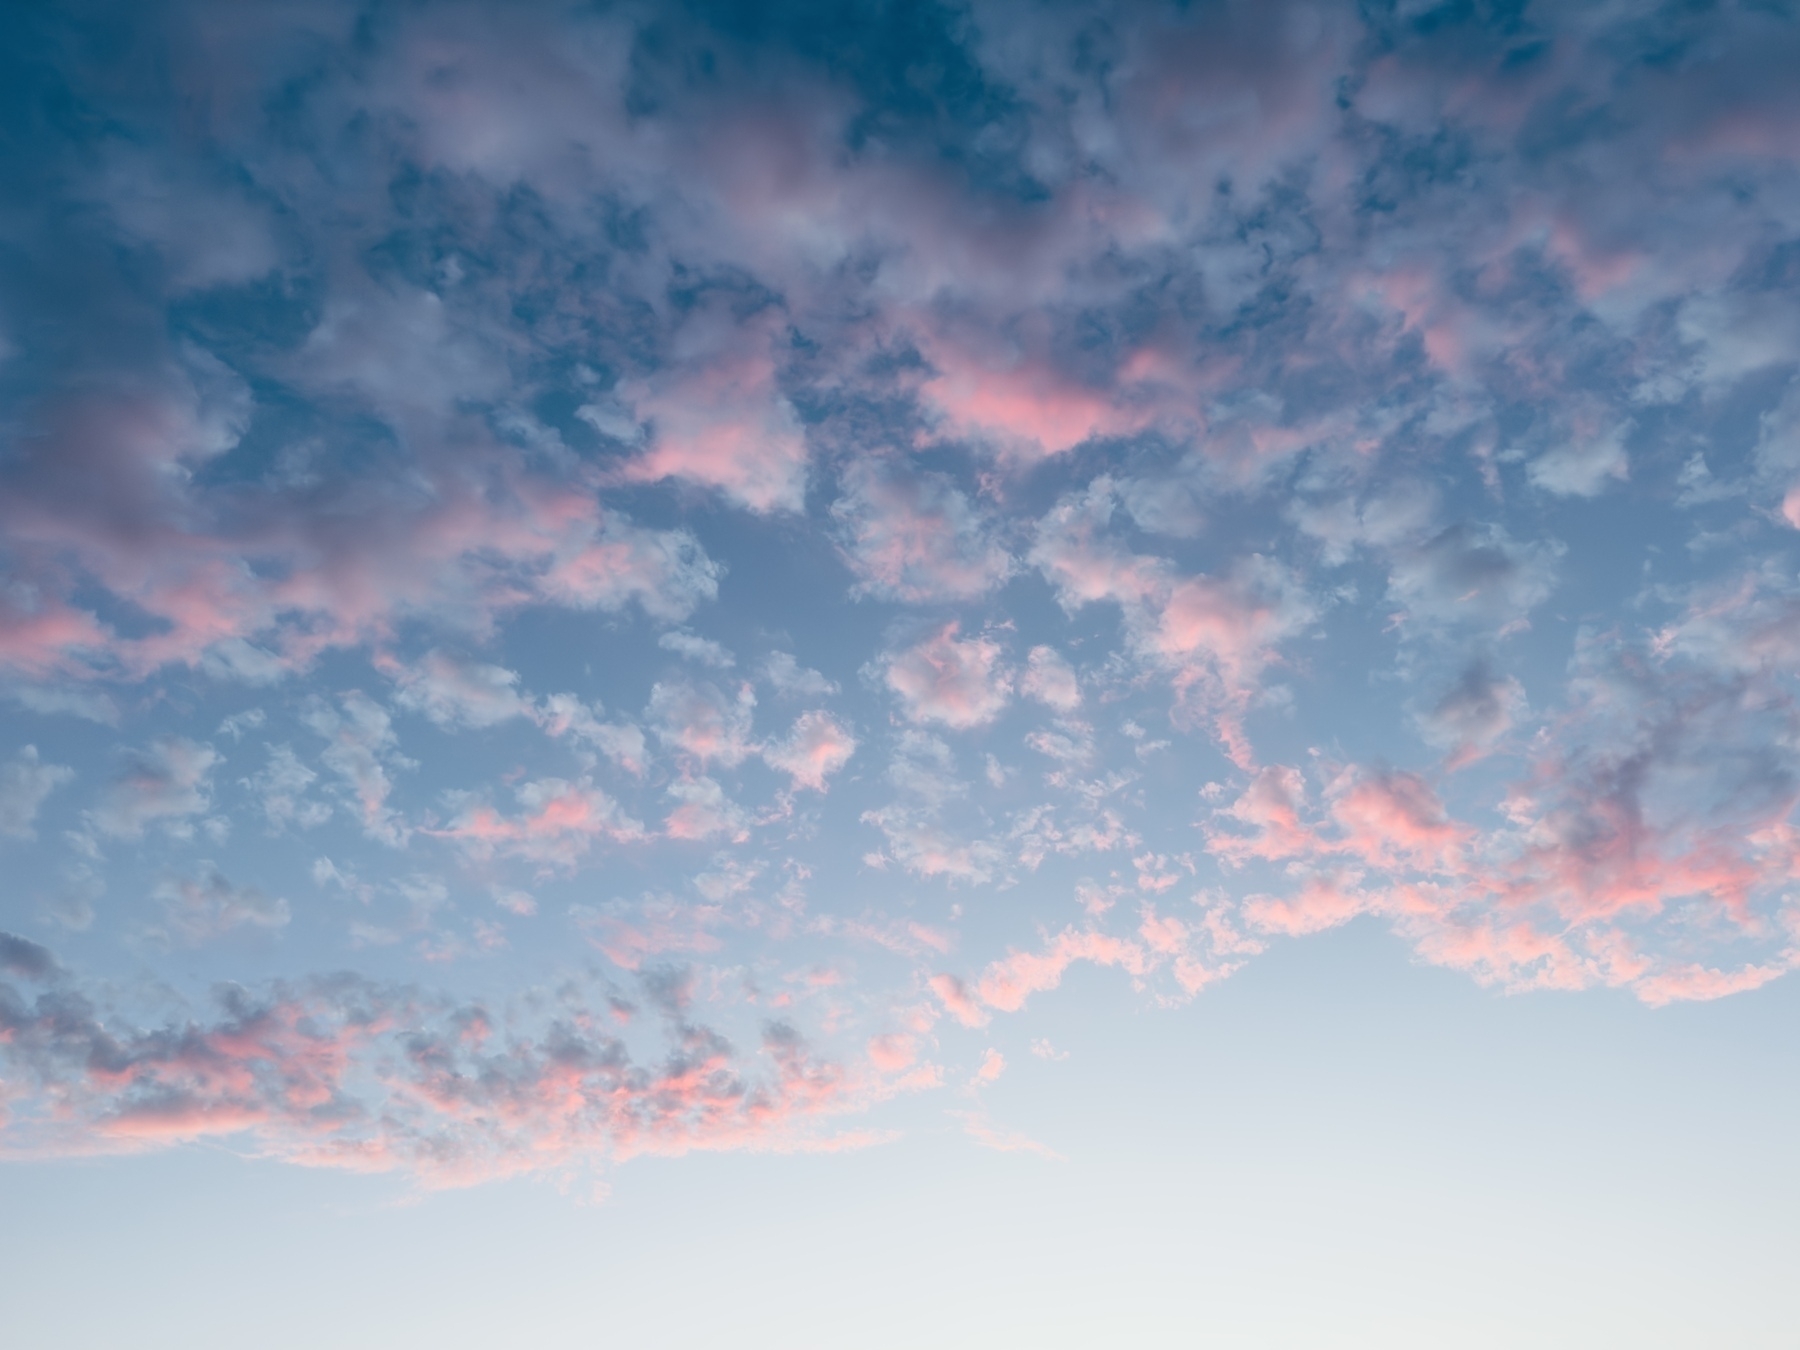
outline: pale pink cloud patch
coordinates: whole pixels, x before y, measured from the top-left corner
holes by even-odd
[[[1155,410],[1118,389],[1088,384],[1059,369],[1044,357],[933,335],[925,340],[925,349],[937,372],[920,386],[921,396],[937,415],[940,431],[948,437],[988,444],[1006,457],[1032,462],[1061,454],[1096,436],[1125,436],[1140,430],[1153,421]]]
[[[1012,679],[998,644],[986,636],[958,638],[959,624],[952,622],[927,639],[889,658],[885,675],[888,686],[900,697],[905,715],[914,722],[936,722],[962,731],[992,721],[1011,699]]]
[[[1033,646],[1028,655],[1026,668],[1019,682],[1019,692],[1062,714],[1072,714],[1080,707],[1082,700],[1081,689],[1074,670],[1060,653],[1047,645]]]
[[[1781,502],[1780,511],[1783,520],[1790,526],[1800,530],[1800,484],[1788,489]]]
[[[1048,1161],[1066,1161],[1064,1155],[1020,1131],[997,1125],[990,1120],[983,1110],[949,1113],[962,1121],[965,1132],[981,1146],[1002,1152],[1034,1154]]]
[[[691,757],[702,766],[717,763],[727,767],[735,766],[754,753],[757,748],[752,738],[752,721],[756,698],[750,683],[741,684],[732,695],[709,683],[696,684],[683,681],[657,682],[653,687],[646,715],[661,742]]]
[[[977,1028],[987,1024],[989,1016],[981,1007],[963,980],[951,974],[941,973],[930,977],[929,986],[956,1020],[966,1027]]]
[[[1461,869],[1463,851],[1474,837],[1473,829],[1450,819],[1433,788],[1417,775],[1399,771],[1372,773],[1349,771],[1329,787],[1330,813],[1344,835],[1338,847],[1370,865],[1389,868],[1400,866],[1423,872],[1453,872]]]
[[[1258,894],[1247,897],[1242,906],[1243,917],[1253,928],[1265,932],[1293,936],[1315,933],[1339,926],[1368,911],[1371,902],[1367,896],[1328,877],[1316,876],[1305,880],[1296,890],[1281,896]]]
[[[1214,822],[1205,826],[1207,850],[1231,866],[1241,866],[1250,860],[1279,861],[1310,854],[1323,846],[1312,829],[1300,819],[1306,796],[1306,784],[1298,769],[1273,764],[1257,770],[1237,800],[1218,811]],[[1249,833],[1239,833],[1237,827],[1244,827]],[[1221,828],[1228,822],[1232,829]]]
[[[827,711],[815,710],[801,714],[784,740],[763,746],[763,757],[773,767],[789,775],[796,786],[823,793],[828,778],[844,766],[855,752],[858,743],[848,727]]]
[[[1033,993],[1056,989],[1068,968],[1077,961],[1120,967],[1133,974],[1141,974],[1145,967],[1143,949],[1137,944],[1094,930],[1064,929],[1041,951],[1014,951],[986,967],[976,981],[975,992],[983,1004],[1001,1011],[1017,1012]]]
[[[1709,1001],[1756,989],[1788,973],[1792,966],[1791,962],[1751,964],[1732,972],[1693,964],[1672,965],[1634,982],[1633,989],[1640,999],[1652,1006],[1660,1006],[1679,1001]]]
[[[671,366],[654,375],[626,383],[620,392],[652,426],[652,446],[627,465],[625,478],[642,482],[679,478],[717,489],[754,512],[799,511],[804,505],[807,453],[804,431],[794,408],[781,391],[771,344],[775,340],[769,323],[738,324],[725,314],[708,312],[691,319],[678,338]]]
[[[991,529],[965,495],[945,475],[903,470],[868,459],[853,461],[843,472],[844,493],[830,509],[840,531],[843,555],[859,579],[854,593],[913,603],[973,599],[1006,580],[1015,566],[1010,553],[992,538]]]
[[[572,866],[600,840],[628,842],[644,838],[644,825],[624,813],[616,801],[585,778],[576,781],[548,778],[526,782],[514,790],[521,812],[508,817],[487,804],[465,805],[446,827],[420,832],[454,841],[477,859],[503,853],[547,865]]]
[[[1277,661],[1279,644],[1310,627],[1320,611],[1296,575],[1279,561],[1256,554],[1239,559],[1223,576],[1179,574],[1166,558],[1126,553],[1106,533],[1116,505],[1115,486],[1103,475],[1082,492],[1066,496],[1040,522],[1030,558],[1057,589],[1062,606],[1071,612],[1091,602],[1112,601],[1120,606],[1131,645],[1140,658],[1169,674],[1183,705],[1208,716],[1228,753],[1240,767],[1251,767],[1252,754],[1241,723],[1251,703],[1261,693],[1265,672]]]
[[[599,909],[582,906],[571,907],[571,916],[588,940],[621,969],[636,971],[653,958],[674,953],[691,954],[717,952],[723,944],[716,931],[723,921],[723,910],[717,905],[687,903],[667,894],[654,894],[632,904],[618,903]]]
[[[916,1038],[904,1033],[890,1033],[871,1038],[867,1044],[866,1051],[871,1063],[878,1072],[891,1075],[905,1072],[917,1062],[918,1050]]]
[[[664,832],[672,839],[694,841],[721,838],[740,843],[749,837],[750,819],[742,808],[727,797],[722,786],[711,777],[700,776],[680,779],[669,785],[665,795],[677,803],[665,819]]]
[[[975,1073],[974,1078],[976,1085],[986,1085],[995,1082],[1005,1072],[1006,1062],[1004,1055],[996,1049],[991,1047],[986,1050],[982,1061]]]

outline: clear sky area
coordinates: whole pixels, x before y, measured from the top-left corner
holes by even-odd
[[[269,1347],[1766,1347],[1800,1345],[1800,822],[1800,12],[1785,3],[380,3],[92,2],[0,13],[0,1326],[9,1349]]]

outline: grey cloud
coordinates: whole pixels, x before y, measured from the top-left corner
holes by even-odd
[[[286,927],[292,916],[287,900],[270,896],[254,886],[233,885],[212,862],[202,862],[195,877],[170,879],[158,885],[153,896],[162,904],[167,933],[188,946],[203,943],[244,927],[271,929]]]
[[[144,749],[128,752],[126,772],[107,787],[89,816],[102,834],[125,839],[140,839],[149,825],[158,824],[179,838],[191,834],[191,819],[210,808],[210,775],[221,758],[211,746],[179,737],[163,737]]]
[[[0,764],[0,835],[21,840],[35,838],[34,822],[43,803],[54,790],[73,780],[74,770],[65,766],[43,763],[35,746],[26,745],[10,760]]]
[[[1517,679],[1498,674],[1483,660],[1471,662],[1446,692],[1429,709],[1419,715],[1420,726],[1429,741],[1448,750],[1454,762],[1465,762],[1491,749],[1518,722],[1526,709],[1525,691]]]
[[[1500,628],[1521,621],[1553,591],[1561,546],[1552,543],[1516,541],[1498,525],[1459,523],[1446,528],[1395,558],[1389,577],[1390,595],[1416,617],[1438,624]]]
[[[0,970],[19,977],[40,981],[49,979],[59,973],[61,969],[53,954],[46,948],[30,940],[8,932],[0,931]]]

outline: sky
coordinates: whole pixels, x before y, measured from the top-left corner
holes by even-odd
[[[0,1199],[8,1317],[39,1345],[652,1345],[1793,1345],[1800,1105],[1800,574],[1800,11],[1780,0],[1701,3],[459,3],[70,1],[0,15]]]

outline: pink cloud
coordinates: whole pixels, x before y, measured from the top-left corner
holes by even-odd
[[[978,1067],[974,1076],[976,1084],[984,1085],[993,1083],[1004,1073],[1006,1062],[1004,1056],[996,1049],[989,1047],[985,1053],[982,1062]]]
[[[1139,945],[1092,930],[1064,929],[1040,952],[1015,951],[987,966],[976,981],[975,991],[983,1004],[1001,1011],[1014,1012],[1020,1010],[1031,994],[1056,988],[1069,966],[1080,960],[1123,968],[1135,975],[1144,969],[1144,953]]]
[[[592,472],[552,480],[531,472],[517,452],[454,422],[456,399],[487,385],[491,354],[469,350],[436,301],[388,299],[372,318],[352,303],[325,318],[293,376],[370,397],[406,446],[479,443],[470,449],[415,460],[413,488],[349,479],[322,491],[273,485],[252,511],[234,494],[198,481],[189,470],[231,448],[249,419],[248,388],[212,357],[184,351],[157,368],[108,376],[106,396],[78,390],[42,410],[48,434],[11,476],[0,507],[16,581],[0,599],[0,660],[21,673],[144,676],[170,663],[196,666],[222,677],[263,683],[305,666],[327,648],[388,640],[401,618],[422,617],[479,635],[501,614],[535,602],[614,611],[635,602],[659,617],[679,618],[716,593],[717,570],[687,531],[648,531],[600,509]],[[131,637],[111,628],[75,597],[96,587],[149,620]],[[400,371],[392,363],[417,347],[421,366]]]
[[[950,1112],[962,1121],[966,1133],[983,1147],[1002,1152],[1030,1153],[1050,1161],[1067,1161],[1061,1153],[1019,1131],[995,1125],[983,1111]]]
[[[1726,971],[1690,964],[1671,966],[1633,982],[1634,990],[1643,1001],[1655,1007],[1678,1001],[1708,1001],[1755,989],[1788,973],[1791,967],[1790,963],[1750,965],[1735,971]]]
[[[900,697],[906,716],[914,722],[937,722],[959,730],[973,728],[993,720],[1009,701],[1013,678],[1004,665],[1000,646],[985,636],[963,639],[958,637],[959,625],[952,621],[928,639],[889,658],[885,676],[887,685]]]
[[[421,830],[425,834],[452,840],[479,859],[502,853],[542,864],[572,867],[599,839],[628,842],[644,838],[643,824],[624,814],[615,801],[585,778],[576,782],[547,777],[522,784],[514,791],[522,811],[518,816],[506,816],[484,803],[465,806],[445,828]]]
[[[638,1064],[595,1014],[580,1010],[535,1033],[512,1026],[504,1033],[481,1009],[344,980],[257,1001],[237,990],[219,1019],[141,1030],[117,1020],[103,1026],[86,1007],[47,1000],[12,1020],[3,1050],[32,1085],[28,1094],[13,1097],[9,1135],[13,1151],[30,1156],[136,1150],[212,1135],[235,1134],[255,1153],[308,1165],[367,1171],[405,1170],[427,1185],[464,1185],[496,1177],[577,1168],[592,1162],[720,1149],[786,1150],[862,1146],[875,1137],[821,1128],[833,1117],[867,1105],[872,1087],[813,1051],[790,1025],[769,1024],[755,1055],[741,1058],[718,1033],[684,1020],[672,1027],[666,1056]]]
[[[1071,714],[1080,707],[1082,700],[1080,686],[1074,671],[1060,653],[1048,646],[1040,645],[1032,648],[1028,654],[1026,669],[1018,684],[1020,692],[1060,713]]]
[[[668,797],[679,803],[666,818],[664,832],[672,839],[696,841],[722,837],[733,842],[742,842],[749,837],[749,818],[739,806],[728,798],[720,784],[711,778],[702,776],[677,780],[666,791]]]
[[[990,529],[965,496],[944,475],[902,472],[872,460],[855,460],[843,470],[844,493],[830,510],[842,533],[844,557],[859,578],[855,593],[914,603],[938,600],[966,600],[984,594],[1007,579],[1014,567],[1011,555],[992,538]]]
[[[891,1075],[904,1072],[917,1062],[918,1052],[916,1038],[903,1033],[891,1033],[872,1038],[867,1044],[867,1052],[870,1062],[878,1072]]]
[[[650,895],[634,905],[612,905],[601,911],[577,905],[571,913],[586,937],[616,965],[625,970],[640,970],[649,958],[674,953],[708,953],[720,950],[723,942],[714,930],[723,922],[723,910],[716,905],[686,903],[666,895]]]
[[[1284,896],[1252,895],[1241,905],[1244,918],[1256,930],[1293,936],[1315,933],[1339,926],[1367,911],[1370,903],[1366,896],[1327,877],[1313,877],[1304,882],[1298,889]]]
[[[990,1016],[983,1011],[969,989],[960,978],[949,974],[938,974],[931,977],[927,984],[943,1003],[948,1011],[965,1027],[976,1028],[986,1025]]]
[[[1248,768],[1253,757],[1241,722],[1282,642],[1309,628],[1319,610],[1291,570],[1275,560],[1253,554],[1238,561],[1225,576],[1180,575],[1165,558],[1126,553],[1105,536],[1117,499],[1112,482],[1102,476],[1082,493],[1066,496],[1040,523],[1030,558],[1057,589],[1062,606],[1071,611],[1100,600],[1119,604],[1133,648],[1141,658],[1168,673],[1183,704],[1207,715],[1234,762]]]
[[[697,684],[679,681],[654,684],[646,715],[660,740],[704,766],[715,762],[732,768],[757,751],[752,736],[752,720],[756,699],[749,683],[740,684],[734,695],[728,695],[710,683]]]
[[[808,447],[794,407],[781,392],[771,348],[775,339],[769,325],[733,321],[729,315],[708,311],[692,319],[677,336],[673,365],[657,374],[624,383],[620,392],[652,426],[652,447],[629,462],[624,475],[628,481],[654,481],[674,477],[715,488],[753,512],[797,511],[803,508]]]
[[[1454,872],[1462,869],[1462,852],[1475,833],[1467,826],[1450,820],[1435,792],[1419,776],[1397,770],[1373,774],[1348,772],[1328,788],[1331,815],[1344,834],[1338,847],[1374,867],[1402,865],[1418,871]]]
[[[1298,770],[1283,766],[1267,766],[1257,770],[1238,800],[1217,813],[1234,824],[1249,827],[1250,834],[1229,833],[1215,825],[1205,826],[1208,850],[1229,864],[1240,867],[1249,860],[1276,861],[1308,855],[1323,848],[1312,828],[1302,822],[1300,814],[1306,797],[1305,781]]]
[[[102,657],[114,645],[114,637],[92,613],[74,608],[58,595],[45,595],[40,587],[18,581],[0,590],[0,666],[32,678],[84,671],[89,661]]]
[[[763,756],[771,766],[789,775],[796,786],[823,792],[828,778],[847,763],[855,752],[857,741],[848,728],[828,712],[815,710],[800,715],[785,741],[764,746]]]
[[[1153,418],[1150,410],[1129,405],[1114,392],[1081,384],[1040,358],[979,353],[969,346],[940,339],[927,342],[926,350],[938,372],[921,386],[920,394],[938,414],[940,430],[949,437],[991,444],[1005,456],[1032,461],[1061,454],[1096,436],[1125,436],[1141,429]]]

